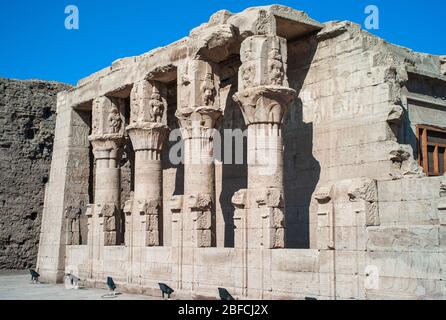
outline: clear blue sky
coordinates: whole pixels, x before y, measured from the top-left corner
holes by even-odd
[[[127,0],[123,1],[101,0],[0,0],[0,77],[23,79],[43,79],[72,83],[110,64],[116,59],[129,56],[139,55],[154,48],[168,44],[188,34],[191,29],[208,20],[210,15],[220,9],[227,9],[233,12],[238,12],[248,7],[275,3],[287,5],[307,12],[312,18],[322,22],[334,20],[349,20],[363,25],[366,17],[364,10],[366,6],[372,4],[377,5],[380,11],[380,29],[372,32],[389,41],[418,51],[436,54],[446,54],[446,0],[297,0],[293,1],[281,0],[169,0]],[[65,7],[70,4],[76,5],[79,9],[80,17],[80,30],[66,30],[64,24],[66,16]]]

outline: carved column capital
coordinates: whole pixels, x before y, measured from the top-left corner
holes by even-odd
[[[276,36],[257,35],[248,38],[242,43],[241,50],[241,55],[242,65],[239,72],[239,92],[232,97],[239,105],[242,111],[245,121],[247,125],[262,123],[267,123],[281,125],[289,103],[293,101],[295,95],[295,91],[289,87],[288,80],[286,75],[287,65],[287,44],[286,39]]]
[[[92,121],[92,137],[110,135],[124,135],[125,113],[125,100],[120,98],[112,97],[102,96],[93,100]]]
[[[89,136],[89,140],[93,147],[93,153],[96,160],[103,159],[118,159],[122,156],[123,148],[125,141],[124,135],[119,134],[108,134],[104,135],[95,135]]]
[[[276,124],[281,125],[284,119],[288,104],[294,99],[295,93],[294,89],[278,86],[261,86],[257,87],[249,88],[237,93],[233,97],[234,101],[239,104],[246,124],[248,125],[264,123]]]
[[[179,67],[178,100],[178,109],[176,114],[185,139],[193,137],[200,137],[213,129],[218,128],[223,113],[220,107],[219,94],[218,85],[219,87],[218,65],[207,61],[197,59],[193,59],[186,62]]]
[[[213,129],[219,128],[218,127],[222,118],[222,110],[204,106],[206,107],[199,107],[193,108],[189,107],[178,110],[177,109],[176,116],[178,119],[181,131],[183,135],[183,139],[198,138],[210,138],[213,133]]]
[[[163,144],[167,136],[169,129],[166,125],[160,123],[148,122],[143,123],[139,122],[129,125],[126,129],[128,134],[131,140],[133,145],[133,149],[136,151],[150,150],[157,151],[161,151],[163,147]]]
[[[96,160],[101,159],[119,159],[122,154],[122,148],[125,142],[124,130],[125,116],[125,103],[123,99],[113,97],[101,96],[93,100],[92,125],[92,133],[89,139],[93,147],[93,152]]]
[[[130,121],[131,125],[138,123],[150,123],[167,124],[167,89],[166,85],[157,81],[142,80],[135,83],[132,89],[130,98],[131,102],[131,114]]]

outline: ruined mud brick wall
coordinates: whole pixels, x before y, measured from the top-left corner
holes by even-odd
[[[35,81],[19,81],[0,78],[0,215],[0,269],[21,269],[35,266],[38,248],[39,236],[44,199],[44,192],[45,184],[48,180],[53,144],[57,93],[68,88],[68,85],[53,82]]]

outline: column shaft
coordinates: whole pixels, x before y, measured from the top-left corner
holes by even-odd
[[[283,147],[282,130],[279,125],[259,124],[253,124],[248,127],[248,137],[247,141],[248,159],[248,189],[279,188],[283,188]]]
[[[162,199],[162,164],[159,152],[152,150],[141,150],[135,152],[135,189],[134,198],[138,200],[147,200]]]

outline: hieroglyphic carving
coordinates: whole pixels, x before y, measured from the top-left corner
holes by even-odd
[[[81,201],[78,206],[68,206],[65,210],[65,216],[67,224],[67,245],[80,245],[82,241],[81,236],[81,230],[80,221],[82,213],[82,208],[84,207],[84,203]]]
[[[111,203],[107,203],[103,204],[96,204],[98,216],[102,222],[103,227],[104,239],[104,246],[113,246],[118,244],[118,240],[117,238],[120,220],[119,219],[121,213],[119,209],[117,208],[115,204]]]
[[[92,133],[94,134],[98,134],[102,131],[101,128],[100,113],[101,115],[101,101],[100,99],[96,99],[93,101],[92,116]]]
[[[159,218],[162,213],[162,209],[161,200],[152,200],[147,202],[146,207],[146,246],[160,246]]]
[[[281,248],[285,248],[285,230],[286,224],[284,208],[284,197],[281,189],[275,188],[268,188],[257,194],[255,200],[258,206],[262,211],[262,217],[264,221],[263,234],[263,245],[264,245],[271,249]]]
[[[190,195],[188,201],[189,207],[193,214],[194,225],[194,229],[196,234],[197,247],[212,247],[212,209],[213,203],[211,194],[197,194],[195,195]]]
[[[377,201],[378,203],[378,196],[377,181],[368,179],[361,179],[352,183],[348,191],[348,195],[351,202],[362,202],[362,206],[358,209],[358,213],[365,214],[365,227],[376,226],[380,225],[379,211]]]

